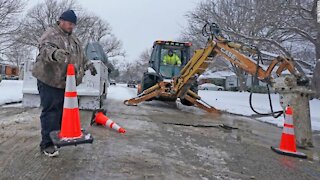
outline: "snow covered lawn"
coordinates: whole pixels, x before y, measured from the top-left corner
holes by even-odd
[[[255,114],[251,109],[249,103],[249,97],[250,93],[246,92],[238,92],[216,91],[199,91],[199,94],[202,98],[205,101],[216,108],[222,110],[232,113],[241,115],[250,116]],[[267,94],[253,94],[253,106],[255,110],[262,113],[266,113],[270,112],[269,102]],[[311,100],[310,103],[311,114],[312,128],[314,130],[320,130],[320,100]],[[257,120],[277,125],[277,126],[282,127],[283,125],[283,118],[282,116],[276,119],[270,116],[267,117],[257,118]],[[271,96],[272,98],[274,112],[282,109],[279,102],[279,94],[272,94]]]
[[[0,105],[7,104],[5,103],[17,102],[22,101],[23,94],[22,93],[23,81],[15,80],[3,80],[0,84]]]
[[[107,99],[112,99],[122,101],[135,97],[137,94],[137,89],[135,88],[129,88],[128,89],[127,84],[117,84],[116,86],[112,85],[113,86],[109,86],[108,90]]]

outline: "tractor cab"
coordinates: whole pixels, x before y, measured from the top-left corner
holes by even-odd
[[[187,64],[190,59],[190,48],[192,44],[187,42],[188,43],[168,41],[163,41],[159,40],[154,42],[151,58],[150,57],[148,71],[144,73],[141,83],[138,87],[138,94],[147,89],[153,86],[159,82],[165,80],[170,80],[174,78],[172,77],[178,76],[182,68]]]
[[[187,43],[168,41],[163,41],[159,40],[154,42],[153,49],[149,63],[149,67],[151,67],[158,74],[164,79],[171,79],[175,76],[179,75],[180,72],[183,67],[187,64],[190,59],[190,51],[191,43]]]

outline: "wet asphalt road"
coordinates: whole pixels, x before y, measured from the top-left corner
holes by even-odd
[[[279,145],[281,129],[268,124],[261,123],[249,118],[225,114],[221,116],[215,116],[199,111],[195,108],[161,102],[147,102],[135,107],[124,106],[121,101],[108,100],[107,107],[110,118],[126,129],[127,133],[123,135],[104,127],[89,126],[89,120],[92,112],[86,111],[81,111],[82,127],[91,132],[95,139],[93,144],[65,147],[60,149],[60,156],[56,158],[48,158],[40,153],[38,145],[40,138],[39,116],[40,110],[36,108],[1,108],[0,113],[0,179],[205,179],[316,179],[320,178],[320,165],[319,161],[320,151],[320,135],[315,132],[314,137],[315,148],[304,150],[299,150],[308,154],[309,159],[300,159],[278,155],[270,150],[270,145]],[[222,123],[239,129],[226,129],[219,127]],[[186,125],[204,125],[213,127],[195,127]]]

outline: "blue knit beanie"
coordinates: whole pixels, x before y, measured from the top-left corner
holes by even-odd
[[[59,19],[60,19],[71,22],[75,24],[76,24],[77,20],[77,17],[73,10],[68,10],[64,12],[63,12]]]

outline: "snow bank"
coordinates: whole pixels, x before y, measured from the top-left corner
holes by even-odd
[[[0,105],[2,105],[8,103],[22,101],[22,97],[23,97],[22,91],[23,81],[15,80],[3,80],[0,84]]]
[[[251,109],[249,105],[249,97],[250,93],[246,92],[237,92],[217,91],[199,91],[199,95],[203,98],[202,99],[211,105],[221,110],[223,110],[231,113],[249,116],[255,114]],[[265,94],[253,94],[253,105],[254,107],[258,112],[265,113],[269,111],[268,96]],[[272,94],[272,100],[274,104],[275,109],[280,109],[279,99],[278,95],[276,95]]]
[[[249,97],[250,93],[246,92],[241,93],[241,92],[212,91],[211,91],[199,91],[199,95],[201,96],[204,101],[217,108],[228,112],[241,115],[250,116],[255,114],[251,109],[249,103]],[[257,111],[262,113],[266,113],[270,112],[270,109],[268,101],[268,94],[253,94],[253,106]],[[310,101],[311,121],[313,130],[320,130],[320,115],[319,111],[320,107],[320,100],[315,100]],[[257,118],[257,120],[277,125],[279,127],[283,127],[283,119],[284,118],[280,117],[276,119],[270,116],[267,117]],[[275,94],[271,95],[274,111],[282,110],[279,102],[279,95]]]
[[[120,101],[123,101],[131,98],[136,96],[137,94],[137,89],[135,88],[128,88],[126,84],[118,84],[115,86],[109,86],[108,91],[107,99],[112,99]]]

